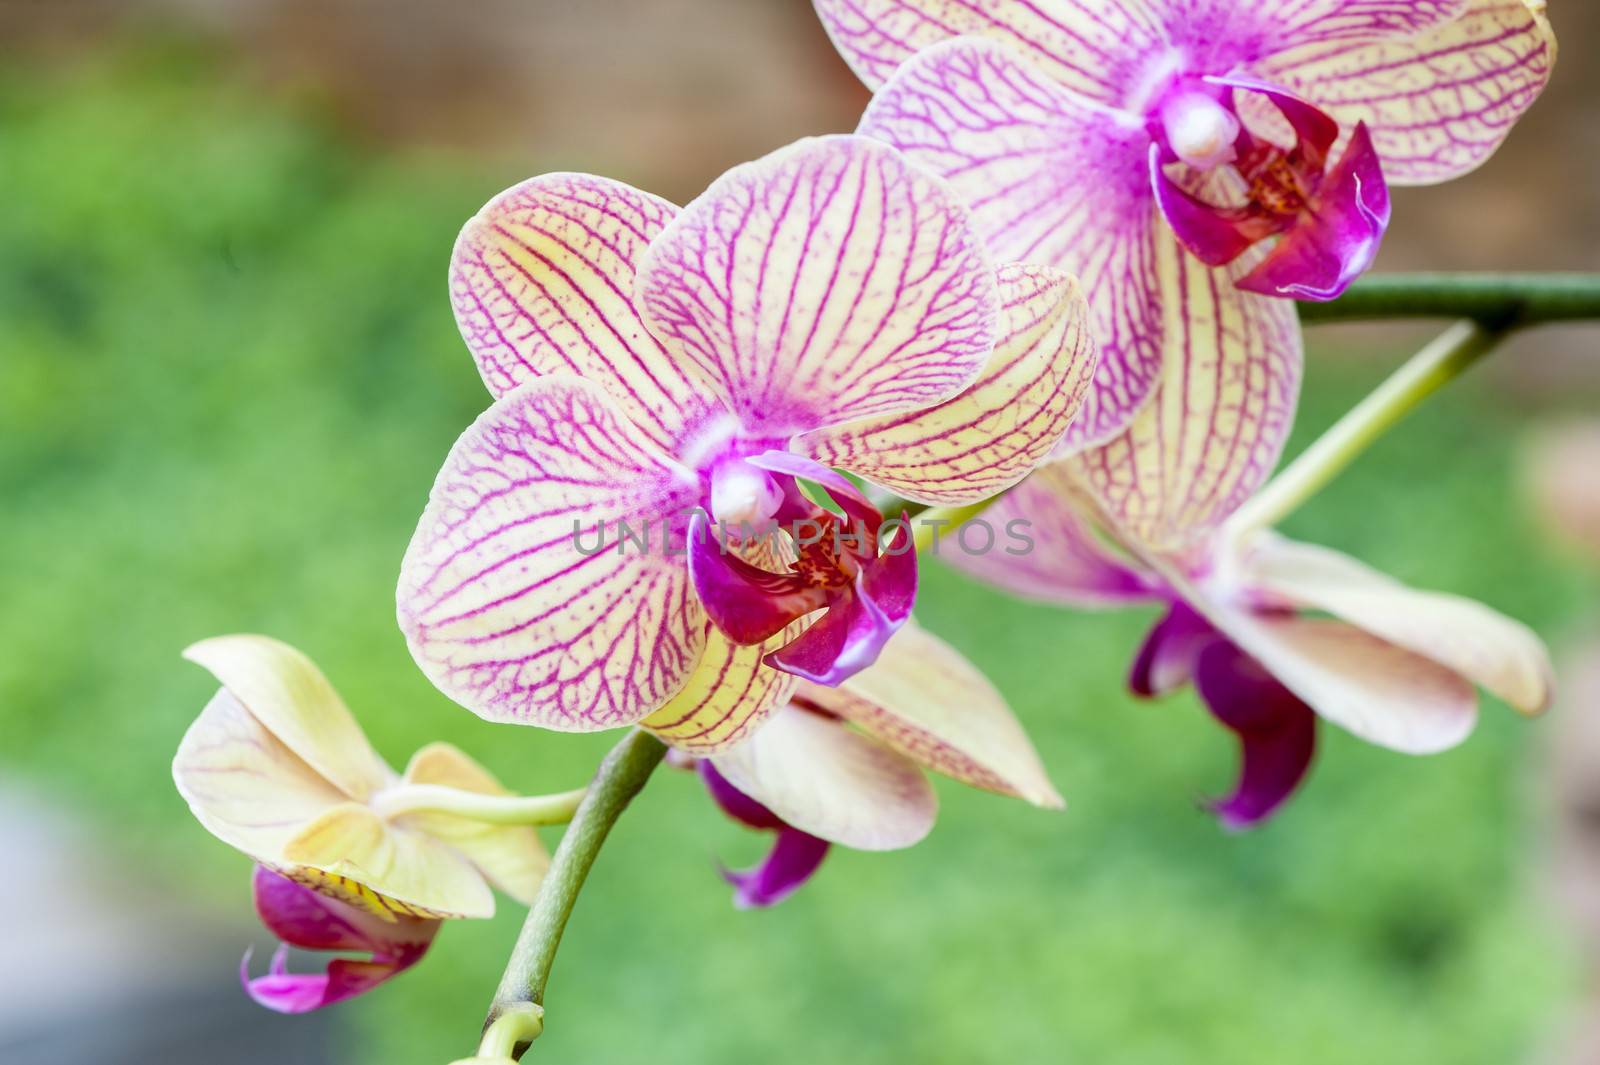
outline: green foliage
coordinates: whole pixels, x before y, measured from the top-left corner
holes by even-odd
[[[176,655],[191,640],[226,631],[266,631],[303,647],[324,666],[391,761],[438,737],[457,741],[527,791],[578,786],[608,741],[487,726],[449,704],[413,669],[392,619],[396,566],[440,459],[486,399],[451,323],[442,275],[456,227],[514,172],[362,149],[183,52],[133,52],[66,73],[11,70],[0,85],[0,553],[0,763],[104,824],[108,845],[172,870],[172,886],[215,908],[245,909],[245,863],[196,826],[171,788],[167,762],[213,685]],[[1421,761],[1375,750],[1331,732],[1309,787],[1263,832],[1228,837],[1194,803],[1226,786],[1234,752],[1189,696],[1145,706],[1124,694],[1121,678],[1148,616],[1074,614],[1013,603],[942,570],[926,580],[924,619],[995,676],[1031,729],[1070,808],[1058,815],[946,786],[941,826],[925,846],[892,856],[837,852],[809,889],[771,913],[735,914],[714,863],[752,860],[763,842],[723,821],[687,776],[664,771],[617,829],[580,904],[552,983],[541,1061],[1088,1063],[1098,1065],[1419,1060],[1498,1065],[1525,1057],[1577,981],[1536,894],[1527,773],[1537,729],[1490,705],[1481,732],[1460,751]],[[1435,401],[1290,525],[1412,581],[1479,596],[1559,635],[1594,589],[1541,554],[1513,487],[1517,419],[1471,382]],[[442,1062],[468,1050],[520,916],[508,905],[496,921],[448,927],[428,963],[343,1013],[360,1061]],[[1315,350],[1300,438],[1328,423],[1381,373]],[[527,172],[564,164],[534,157]]]

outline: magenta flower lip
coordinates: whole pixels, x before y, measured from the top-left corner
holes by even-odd
[[[281,1013],[302,1013],[329,1006],[367,992],[416,964],[425,955],[442,921],[405,916],[389,922],[306,887],[258,865],[253,875],[254,903],[263,922],[281,941],[264,976],[250,977],[248,952],[241,963],[241,981],[250,997],[263,1006]],[[290,946],[306,950],[364,953],[368,959],[334,958],[321,973],[290,973],[287,968],[287,953]]]

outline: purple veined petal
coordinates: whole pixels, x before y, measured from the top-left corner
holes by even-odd
[[[742,646],[734,643],[709,624],[704,653],[687,683],[669,702],[639,723],[680,752],[705,757],[737,745],[755,732],[788,701],[798,683],[797,678],[768,666],[763,659],[775,648],[794,636],[804,623],[799,622],[760,644]]]
[[[1471,0],[1464,4],[1420,6],[1425,17],[1437,6],[1442,17],[1417,19],[1419,32],[1360,36],[1344,34],[1336,38],[1311,28],[1254,68],[1255,75],[1298,94],[1329,113],[1347,130],[1365,121],[1389,183],[1400,185],[1431,184],[1457,177],[1477,167],[1493,153],[1547,84],[1556,58],[1556,44],[1542,0]]]
[[[1394,36],[1401,37],[1429,30],[1459,17],[1469,7],[1469,0],[1253,0],[1247,6],[1261,23],[1274,28],[1276,41],[1302,43],[1308,40],[1327,42],[1350,39],[1369,40],[1376,37]],[[1235,6],[1231,0],[1210,0]]]
[[[731,818],[750,828],[760,830],[775,830],[787,827],[785,822],[760,803],[738,789],[719,772],[710,759],[700,759],[695,763],[697,771],[711,796],[721,810]]]
[[[744,645],[760,644],[806,614],[825,606],[827,591],[807,583],[793,574],[769,572],[742,559],[721,541],[702,514],[692,516],[689,532],[689,570],[699,601],[713,624],[734,643]]]
[[[828,842],[793,828],[785,827],[777,831],[772,848],[766,858],[756,868],[740,871],[724,869],[723,876],[734,888],[734,906],[739,909],[766,908],[782,902],[806,883],[818,870],[830,847]]]
[[[1391,204],[1382,169],[1365,124],[1360,124],[1338,162],[1328,171],[1313,203],[1260,264],[1237,282],[1239,288],[1272,296],[1281,296],[1308,301],[1336,300],[1373,263],[1390,220]]]
[[[461,436],[442,469],[402,565],[398,594],[399,618],[413,656],[432,682],[453,699],[487,719],[539,725],[563,731],[588,731],[632,724],[662,705],[684,685],[704,648],[705,616],[693,596],[682,547],[690,510],[701,502],[697,475],[663,458],[597,385],[563,375],[537,378],[501,398]],[[645,541],[629,543],[619,522]]]
[[[441,921],[402,917],[388,921],[318,893],[258,865],[252,877],[257,912],[268,928],[284,942],[274,955],[267,975],[251,979],[248,974],[249,955],[241,962],[241,980],[250,996],[262,1006],[284,1013],[303,1013],[361,994],[415,964],[423,956],[439,928]],[[364,952],[373,955],[370,961],[335,959],[323,974],[291,974],[286,969],[287,947],[291,945],[310,950]]]
[[[1056,605],[1096,608],[1154,601],[1163,597],[1163,586],[1158,579],[1112,551],[1095,532],[1085,514],[1081,487],[1068,463],[1054,462],[1041,467],[990,507],[981,516],[996,530],[997,542],[981,553],[945,543],[956,534],[946,529],[934,543],[932,553],[967,574],[1021,598]]]
[[[534,377],[567,372],[598,383],[657,449],[672,455],[720,409],[694,375],[668,357],[641,322],[633,303],[637,261],[679,210],[664,200],[619,182],[587,174],[557,173],[531,178],[497,195],[463,229],[452,255],[450,281],[457,322],[487,386],[497,398]]]
[[[1204,650],[1219,639],[1217,632],[1207,620],[1182,600],[1177,600],[1150,631],[1137,653],[1129,677],[1129,688],[1135,695],[1153,697],[1166,694],[1193,680],[1199,659]]]
[[[954,36],[977,35],[1015,48],[1053,80],[1079,95],[1113,107],[1123,107],[1167,42],[1164,28],[1149,4],[1095,0],[1045,0],[985,2],[970,0],[813,0],[819,16],[841,55],[870,88],[879,88],[913,55]]]
[[[1302,373],[1302,339],[1294,302],[1238,290],[1235,281],[1255,266],[1258,252],[1251,252],[1227,267],[1209,268],[1197,261],[1169,233],[1159,246],[1168,351],[1157,393],[1140,411],[1121,436],[1072,460],[1085,485],[1122,533],[1148,548],[1172,552],[1204,539],[1264,484],[1280,457],[1294,417]]]
[[[1286,801],[1306,776],[1316,748],[1316,714],[1253,660],[1223,639],[1209,642],[1199,654],[1193,673],[1197,690],[1215,718],[1236,736],[1241,750],[1241,772],[1232,794],[1208,804],[1227,829],[1242,830],[1262,823]]]
[[[1252,217],[1243,209],[1217,207],[1204,202],[1184,189],[1165,172],[1160,145],[1152,144],[1150,152],[1150,173],[1156,201],[1166,221],[1183,245],[1203,262],[1212,266],[1223,266],[1232,262],[1261,240],[1271,235],[1278,228],[1266,220]]]
[[[918,412],[861,421],[805,434],[794,441],[796,449],[863,477],[906,498],[933,505],[963,505],[990,498],[1011,487],[1052,454],[1088,395],[1099,356],[1088,323],[1087,305],[1076,279],[1051,267],[1009,263],[999,269],[1005,333],[979,379],[956,398]]]
[[[726,173],[676,218],[650,246],[638,268],[637,298],[646,325],[673,357],[699,373],[737,418],[746,435],[784,438],[825,425],[932,405],[961,391],[978,375],[994,347],[999,309],[994,275],[968,213],[943,184],[880,142],[855,135],[806,139]]]
[[[1117,121],[1064,90],[1048,73],[1005,45],[977,38],[960,38],[930,47],[909,61],[871,100],[858,131],[886,141],[946,179],[972,210],[978,226],[996,259],[1054,266],[1078,277],[1090,307],[1090,330],[1101,350],[1093,387],[1065,436],[1073,448],[1102,442],[1118,434],[1150,396],[1163,361],[1163,289],[1156,248],[1167,236],[1151,191],[1148,161],[1151,138],[1141,120]]]
[[[901,519],[882,556],[861,566],[850,593],[837,597],[822,616],[801,635],[767,656],[769,666],[825,686],[836,686],[874,663],[888,640],[909,620],[917,586],[916,552],[912,549],[909,520]]]
[[[778,712],[743,743],[716,754],[715,767],[735,788],[757,801],[790,826],[828,841],[860,850],[890,850],[913,846],[930,832],[937,814],[937,798],[928,780],[916,765],[878,740],[851,729],[838,720],[791,704]]]

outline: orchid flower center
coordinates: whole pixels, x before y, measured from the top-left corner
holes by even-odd
[[[716,522],[723,525],[761,527],[776,515],[784,499],[784,490],[771,474],[750,464],[742,458],[731,458],[719,463],[711,473],[710,510]]]
[[[1150,111],[1147,126],[1154,140],[1149,164],[1156,200],[1176,236],[1192,254],[1211,267],[1229,265],[1257,244],[1277,236],[1282,238],[1254,269],[1235,281],[1239,288],[1263,294],[1313,300],[1335,299],[1373,260],[1389,220],[1390,202],[1378,155],[1365,125],[1356,125],[1341,156],[1331,154],[1342,133],[1337,120],[1306,101],[1276,86],[1243,78],[1176,78]],[[1240,118],[1234,102],[1243,92],[1264,98],[1274,106],[1294,140],[1286,146],[1252,130]],[[1209,176],[1227,165],[1235,176],[1234,182],[1210,180]]]
[[[1238,117],[1211,92],[1192,88],[1181,88],[1166,97],[1159,110],[1159,123],[1168,145],[1176,156],[1189,166],[1206,171],[1234,161],[1236,157],[1235,142],[1242,128]]]

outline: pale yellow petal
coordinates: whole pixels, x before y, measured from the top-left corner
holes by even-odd
[[[1058,808],[1063,805],[1026,733],[994,686],[955,649],[916,625],[907,625],[888,643],[876,663],[837,689],[804,684],[798,695],[847,720],[923,766],[974,786],[1024,799],[1039,806]]]
[[[215,695],[183,736],[172,766],[176,787],[202,825],[224,842],[265,864],[281,863],[283,846],[321,813],[346,801],[347,797],[270,732],[226,688]]]
[[[1298,543],[1266,534],[1246,548],[1242,576],[1246,583],[1275,594],[1300,607],[1324,611],[1389,642],[1426,657],[1467,677],[1525,714],[1546,710],[1553,695],[1553,669],[1542,641],[1524,625],[1474,601],[1457,596],[1415,590],[1347,556],[1319,546]]]
[[[459,851],[422,833],[387,824],[368,807],[355,803],[346,803],[326,811],[285,844],[283,852],[286,861],[354,880],[382,895],[431,912],[462,917],[489,917],[494,913],[494,899],[488,884],[469,860]]]
[[[530,905],[548,868],[549,856],[535,829],[527,826],[493,825],[450,814],[430,812],[402,815],[395,824],[436,838],[464,854],[495,885],[520,902]],[[444,786],[483,794],[498,795],[511,794],[484,768],[458,748],[443,742],[427,746],[414,755],[404,774],[405,783]]]
[[[889,850],[912,846],[930,832],[937,813],[937,799],[926,778],[916,766],[886,746],[831,719],[793,707],[786,707],[743,743],[717,755],[712,763],[730,782],[796,828],[832,842],[862,850]]]
[[[331,684],[308,656],[285,643],[260,635],[230,635],[205,640],[188,647],[183,656],[209,670],[280,742],[348,796],[361,801],[394,780],[393,772],[375,751]]]

